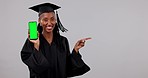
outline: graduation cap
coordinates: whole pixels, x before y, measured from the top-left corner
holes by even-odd
[[[54,4],[48,3],[44,3],[42,4],[36,5],[32,7],[28,8],[39,13],[39,17],[42,13],[49,12],[53,12],[58,9],[61,8],[61,7]],[[63,27],[62,23],[60,21],[57,10],[56,12],[57,20],[57,25],[62,32],[64,32],[69,31],[67,29]]]

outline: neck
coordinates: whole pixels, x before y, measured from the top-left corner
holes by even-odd
[[[53,36],[53,32],[50,33],[44,32],[42,33],[46,40],[50,43],[52,42]]]

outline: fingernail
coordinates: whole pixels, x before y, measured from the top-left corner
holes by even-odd
[[[84,42],[85,42],[85,40],[81,41]]]

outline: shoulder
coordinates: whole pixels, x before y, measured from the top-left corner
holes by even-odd
[[[60,35],[60,41],[65,44],[69,44],[68,38],[64,36]]]
[[[60,39],[68,41],[68,39],[64,36],[60,35]]]
[[[61,35],[59,36],[62,38],[67,38],[65,36]]]

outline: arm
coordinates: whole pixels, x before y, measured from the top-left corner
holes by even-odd
[[[83,62],[85,61],[83,61],[81,56],[78,50],[76,52],[74,48],[72,52],[70,55],[69,44],[67,39],[65,39],[65,45],[67,52],[67,77],[70,77],[82,75],[90,70],[90,67]]]
[[[68,77],[70,77],[82,75],[89,71],[90,69],[90,67],[84,63],[84,61],[82,59],[80,54],[78,53],[75,52],[77,51],[73,50],[72,52],[73,53],[69,55],[69,64],[67,64],[71,66],[69,67],[68,71],[69,69]]]
[[[32,43],[27,39],[22,49],[21,54],[21,58],[24,63],[30,68],[34,70],[36,73],[40,73],[47,69],[47,68],[49,65],[48,61],[47,60],[42,53],[40,49],[38,50],[34,47],[33,43]]]

